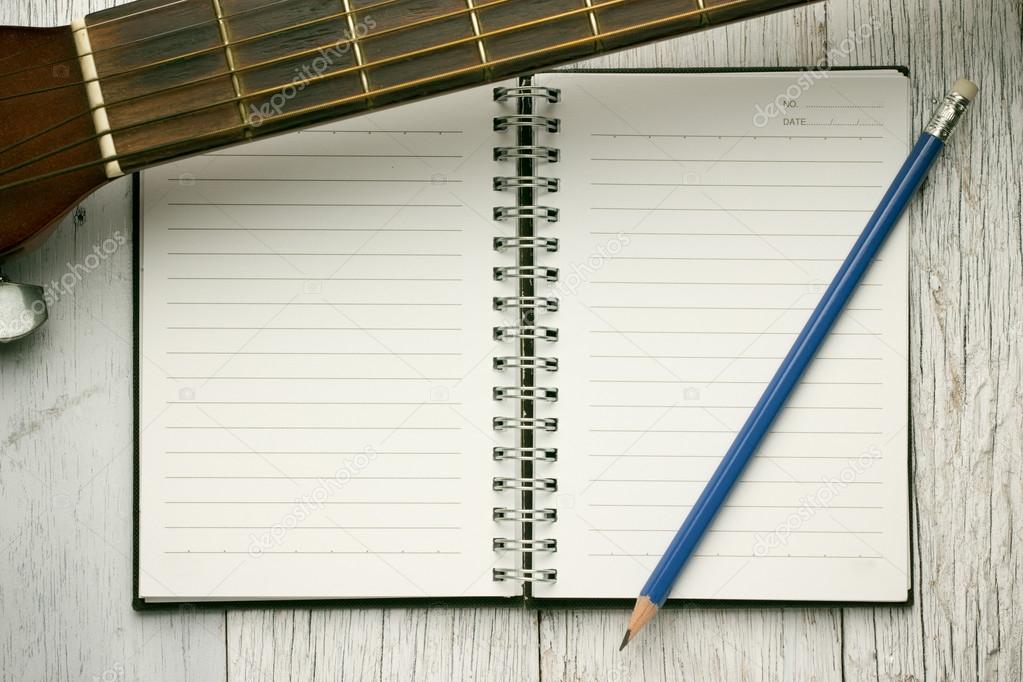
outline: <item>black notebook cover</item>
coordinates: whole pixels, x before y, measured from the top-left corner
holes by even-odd
[[[134,351],[133,366],[134,405],[133,508],[133,570],[132,605],[136,611],[161,611],[185,609],[288,608],[431,608],[507,606],[552,609],[605,608],[631,609],[635,601],[631,599],[557,599],[533,597],[528,582],[523,584],[523,595],[512,597],[417,598],[358,598],[231,601],[147,601],[139,597],[140,479],[140,416],[139,412],[140,326],[140,284],[142,215],[140,174],[133,175],[134,230],[133,251],[134,274],[133,299],[135,313],[133,324]],[[913,537],[910,533],[910,585],[905,602],[781,601],[743,600],[671,599],[664,608],[709,607],[732,608],[791,606],[796,607],[859,607],[908,605],[913,603]],[[739,73],[768,73],[815,70],[808,67],[770,67],[766,68],[688,69],[569,69],[553,73],[627,73],[650,74]],[[895,69],[909,77],[906,67],[839,67],[828,70],[845,71]],[[535,145],[531,128],[520,128],[518,143],[523,146]],[[530,189],[519,191],[518,205],[529,205],[534,201]],[[532,236],[532,222],[526,219],[519,222],[520,236]],[[534,476],[531,462],[521,462],[520,477],[527,478]],[[531,100],[521,99],[519,114],[532,114]],[[532,508],[532,493],[522,492],[520,502],[526,508]],[[532,256],[523,250],[519,266],[533,265]],[[522,523],[522,538],[532,538],[532,524]],[[535,295],[529,284],[522,284],[518,293],[522,296]],[[533,169],[520,165],[518,175],[531,175]],[[533,354],[531,343],[525,343],[521,354]],[[529,553],[524,553],[523,568],[530,568]],[[910,454],[909,485],[912,490],[912,458]],[[520,82],[527,86],[531,81],[526,77]],[[527,447],[532,443],[523,441],[522,446]]]

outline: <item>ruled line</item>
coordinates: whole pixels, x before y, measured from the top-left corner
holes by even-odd
[[[271,158],[354,158],[377,159],[391,159],[395,158],[410,159],[464,159],[462,155],[431,155],[409,154],[307,154],[285,153],[270,154],[264,153],[214,153],[207,156],[222,157]]]
[[[463,204],[402,204],[352,203],[309,203],[305,202],[299,203],[271,202],[236,202],[232,203],[220,202],[168,202],[166,206],[209,207],[332,207],[355,208],[395,208],[399,209],[414,208],[463,208]]]
[[[615,454],[586,454],[587,457],[621,459],[631,458],[672,459],[709,459],[719,461],[723,458],[720,453],[715,455],[673,454],[636,454],[632,453],[624,454]],[[758,459],[779,460],[784,459],[805,460],[844,461],[855,460],[859,461],[863,458],[858,455],[837,456],[801,455],[774,455],[770,456],[758,454]],[[871,458],[875,461],[881,461],[881,458]]]
[[[694,505],[678,504],[640,503],[590,503],[589,507],[610,508],[691,508]],[[748,509],[803,509],[806,505],[766,505],[744,504],[724,504],[721,508]],[[831,510],[883,510],[884,506],[876,505],[827,505],[820,508]]]
[[[591,305],[590,308],[596,310],[689,310],[712,311],[786,311],[795,312],[814,311],[815,307],[808,306],[804,307],[738,306],[681,306],[659,305]],[[851,307],[844,309],[853,312],[883,312],[883,308]]]
[[[729,335],[782,336],[798,336],[798,331],[791,332],[735,331],[695,331],[673,330],[590,330],[590,334],[614,334],[618,335],[629,334],[664,334],[687,335]],[[876,332],[833,332],[829,335],[833,337],[852,336],[869,336],[874,337],[882,335]]]
[[[390,183],[439,185],[444,184],[461,184],[464,180],[436,179],[384,179],[348,178],[344,179],[334,178],[202,178],[194,177],[188,179],[193,182],[260,183],[362,183],[386,184]],[[167,182],[176,182],[179,178],[168,178]]]
[[[630,383],[643,384],[688,384],[727,385],[766,385],[769,381],[739,381],[714,379],[709,381],[705,380],[652,380],[630,379],[590,379],[589,383],[626,384]],[[848,385],[881,386],[884,382],[844,382],[834,381],[828,382],[800,381],[800,385],[817,385],[840,386]]]
[[[170,376],[166,378],[173,380],[192,380],[201,381],[224,380],[334,380],[357,381],[461,381],[461,377],[384,377],[364,376],[360,377],[344,376],[329,376],[325,377],[317,376],[221,376]]]
[[[369,253],[347,252],[324,252],[168,252],[167,256],[211,256],[222,257],[226,256],[261,257],[338,257],[357,258],[461,258],[463,254],[451,253]]]
[[[729,135],[723,134],[719,135],[701,134],[655,134],[633,133],[592,133],[591,137],[622,138],[647,138],[704,139],[779,139],[787,140],[798,139],[851,139],[855,140],[874,139],[882,140],[884,136],[851,136],[829,135]]]
[[[215,330],[238,331],[337,331],[378,332],[461,332],[463,328],[393,328],[387,327],[383,328],[361,327],[273,327],[269,326],[261,327],[197,326],[165,326],[166,330],[193,330],[210,331]]]
[[[786,534],[823,534],[846,535],[884,535],[883,531],[824,530],[786,530]],[[611,533],[616,532],[645,532],[668,533],[676,533],[679,528],[661,529],[635,528],[589,528],[589,532]],[[728,533],[732,534],[765,533],[776,533],[778,528],[769,529],[708,529],[705,533]]]
[[[454,308],[463,307],[462,303],[409,302],[325,302],[267,301],[168,301],[165,305],[178,306],[274,306],[297,307],[331,307],[335,308],[350,307],[449,307]]]
[[[839,238],[859,237],[859,233],[757,233],[745,232],[741,233],[727,232],[629,232],[629,237],[640,236],[657,236],[712,237],[716,236],[757,238],[770,237],[793,237],[824,238],[828,237]],[[592,231],[588,234],[600,236],[617,236],[622,233],[615,231]]]
[[[699,281],[656,281],[626,280],[608,281],[594,280],[590,284],[617,285],[654,285],[659,286],[663,285],[708,286],[789,286],[808,287],[808,282],[765,282],[761,281],[753,282],[721,282]],[[860,282],[859,287],[883,287],[882,283],[864,283]]]
[[[339,278],[299,277],[275,277],[271,276],[255,277],[250,276],[230,277],[176,276],[167,278],[172,281],[281,281],[326,282],[340,281],[355,282],[433,282],[456,283],[464,281],[463,278],[411,278],[359,277]]]
[[[843,560],[864,559],[872,560],[884,558],[879,555],[800,555],[788,554],[774,555],[728,554],[716,554],[694,553],[692,557],[709,558],[737,558],[760,559],[839,559]],[[588,553],[589,557],[616,558],[659,557],[663,554],[647,553]]]
[[[402,531],[413,530],[423,530],[446,531],[462,530],[462,526],[289,526],[288,531],[332,530],[341,531],[364,530]],[[162,528],[173,530],[271,530],[279,526],[220,526],[198,525],[166,525]]]
[[[399,506],[462,506],[462,501],[419,501],[397,500],[361,500],[359,501],[318,501],[317,505],[330,505]],[[296,505],[295,499],[277,501],[249,500],[166,500],[163,504],[185,505]]]
[[[687,409],[701,410],[714,409],[741,409],[745,410],[752,409],[755,405],[687,405],[655,404],[591,404],[587,407],[594,408],[635,409],[662,409],[666,410]],[[785,410],[818,410],[839,411],[852,410],[879,411],[884,408],[872,406],[808,406],[786,405]]]
[[[167,231],[230,232],[345,232],[396,233],[463,233],[463,228],[447,228],[443,229],[427,228],[394,228],[385,226],[376,228],[336,227],[332,228],[283,228],[277,227],[267,228],[245,227],[168,227]]]
[[[730,360],[782,360],[785,356],[735,356],[731,355],[725,356],[686,356],[664,355],[645,355],[590,355],[589,358],[612,359],[648,359],[652,360],[675,359],[707,359]],[[880,361],[884,358],[878,357],[817,357],[815,361]]]
[[[746,163],[751,164],[783,164],[787,163],[804,164],[882,164],[882,160],[830,160],[808,159],[712,159],[690,158],[664,158],[590,157],[589,161],[600,162],[655,162],[688,163],[738,164]]]
[[[325,480],[330,479],[334,476],[333,472],[320,476],[209,476],[187,475],[164,475],[163,479],[178,480]],[[381,481],[396,480],[419,481],[423,480],[446,481],[462,480],[462,477],[439,477],[423,476],[405,477],[397,476],[389,477],[379,476],[373,477],[353,476],[347,481],[351,482],[360,481]]]
[[[463,353],[451,352],[436,353],[426,352],[335,352],[299,351],[279,351],[275,352],[243,351],[234,352],[230,351],[167,351],[167,355],[202,356],[286,356],[371,357],[463,357]]]
[[[280,425],[266,426],[221,425],[209,426],[194,426],[182,425],[180,426],[164,426],[163,428],[170,430],[178,430],[199,431],[206,430],[219,431],[223,430],[232,431],[247,431],[254,430],[277,431],[407,431],[462,431],[462,426],[448,427],[424,427],[398,426],[287,426]]]
[[[357,551],[335,551],[331,550],[319,551],[295,550],[290,551],[272,550],[260,550],[260,556],[268,555],[289,556],[318,555],[340,555],[373,557],[383,555],[434,556],[457,556],[463,553],[459,551],[413,551],[409,550],[393,551],[367,550]],[[222,550],[218,551],[176,550],[165,550],[163,554],[178,555],[251,555],[251,550],[239,551]]]
[[[613,187],[681,187],[704,188],[767,188],[800,189],[834,188],[839,189],[877,189],[884,186],[878,184],[860,185],[828,184],[754,184],[732,183],[707,184],[681,183],[622,182],[600,182],[590,182],[590,186]]]
[[[727,429],[653,429],[641,428],[637,429],[619,428],[590,428],[588,433],[614,433],[629,434],[636,433],[645,434],[668,433],[699,434],[726,434],[735,435],[739,431]],[[771,434],[782,435],[883,435],[882,431],[864,430],[834,431],[780,430],[772,430]]]
[[[874,209],[829,209],[817,208],[813,209],[781,208],[776,209],[768,208],[740,208],[736,207],[704,208],[664,207],[660,206],[648,207],[621,207],[617,206],[605,207],[597,207],[589,209],[593,211],[624,212],[698,212],[721,213],[871,213]]]
[[[252,450],[240,451],[225,451],[192,450],[188,451],[164,451],[165,455],[249,455],[253,456],[274,455],[365,455],[366,451],[256,451]],[[380,451],[374,450],[374,455],[462,455],[462,452],[414,451]]]
[[[700,479],[660,479],[589,479],[588,482],[592,484],[602,483],[613,483],[617,484],[626,483],[661,484],[690,483],[703,485],[708,482],[706,478]],[[822,480],[741,480],[738,485],[758,484],[781,485],[821,485]],[[851,481],[843,483],[847,485],[884,485],[884,481]]]

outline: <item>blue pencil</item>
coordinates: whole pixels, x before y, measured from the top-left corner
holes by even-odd
[[[911,198],[920,186],[954,128],[977,93],[977,87],[968,80],[958,80],[926,128],[833,280],[769,384],[641,591],[620,649],[624,648],[655,616],[670,594],[673,585],[732,489],[856,289],[882,245],[905,211]]]

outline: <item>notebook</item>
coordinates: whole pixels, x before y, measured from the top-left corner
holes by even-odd
[[[908,78],[895,68],[823,72],[555,72],[449,95],[154,168],[141,177],[137,248],[136,606],[236,602],[576,604],[634,598],[862,228],[910,146]],[[898,227],[680,579],[671,601],[906,602],[910,587],[908,435],[908,229]]]

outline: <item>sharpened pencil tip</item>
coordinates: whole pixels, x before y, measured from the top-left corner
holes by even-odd
[[[619,651],[622,651],[629,644],[631,636],[631,630],[627,630],[619,648]]]

